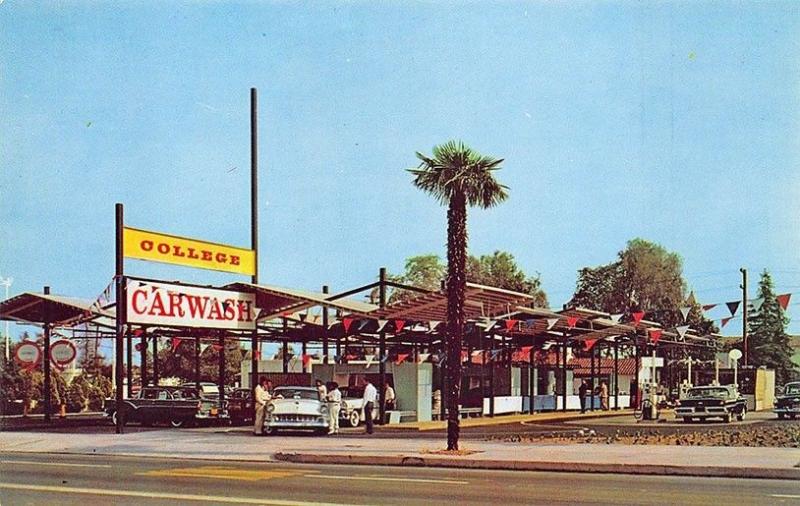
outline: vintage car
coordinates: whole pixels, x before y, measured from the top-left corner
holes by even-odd
[[[230,418],[231,424],[236,425],[242,425],[253,421],[253,412],[252,393],[250,389],[236,388],[231,391],[228,397],[228,411]]]
[[[774,402],[774,407],[773,412],[776,413],[779,419],[783,419],[787,417],[794,419],[798,416],[800,416],[800,382],[793,382],[785,385],[781,394],[777,396]]]
[[[320,396],[319,391],[313,387],[304,387],[284,386],[275,388],[272,401],[268,404],[264,430],[264,434],[274,434],[279,430],[312,430],[319,434],[327,434],[329,429],[329,422],[328,407]]]
[[[153,387],[146,387],[141,389],[136,397],[124,399],[122,411],[124,415],[123,419],[124,423],[134,422],[149,425],[161,423],[167,423],[174,427],[180,427],[189,422],[194,421],[197,414],[201,408],[202,403],[197,399],[188,399],[179,394],[173,396],[175,388]],[[110,418],[115,425],[120,411],[117,407],[115,399],[107,399],[104,404],[104,415]]]
[[[342,393],[342,401],[339,419],[345,421],[352,427],[357,427],[365,418],[364,414],[363,387],[344,387],[340,389]],[[379,420],[379,411],[376,407],[372,412],[372,416],[373,420]]]
[[[225,421],[229,418],[228,405],[227,399],[220,404],[218,390],[216,395],[212,394],[209,396],[203,388],[201,383],[201,390],[198,391],[195,387],[185,386],[172,389],[172,394],[175,399],[184,399],[193,400],[198,402],[198,410],[195,416],[195,422],[200,423],[206,423],[216,421]]]
[[[683,418],[683,422],[691,422],[697,419],[701,421],[710,418],[720,418],[727,423],[731,421],[734,415],[740,421],[744,420],[747,411],[745,399],[739,395],[735,384],[725,386],[711,386],[693,387],[687,390],[683,398],[679,400],[675,410],[676,417]]]

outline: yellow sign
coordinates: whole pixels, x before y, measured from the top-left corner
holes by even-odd
[[[214,243],[125,227],[123,237],[125,257],[187,266],[248,275],[253,275],[255,271],[256,254],[253,250],[240,248]]]

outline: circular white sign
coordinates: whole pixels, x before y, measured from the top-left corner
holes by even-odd
[[[15,358],[18,363],[23,366],[31,366],[37,364],[41,358],[41,349],[35,342],[29,341],[22,341],[17,347],[15,353]]]
[[[730,359],[735,360],[739,360],[742,356],[742,352],[738,349],[731,349],[728,354]]]
[[[71,342],[66,340],[61,340],[52,344],[50,348],[50,356],[51,360],[55,365],[63,367],[69,364],[76,358],[77,352],[75,345]]]

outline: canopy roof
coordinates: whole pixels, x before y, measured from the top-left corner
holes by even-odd
[[[93,308],[91,300],[47,294],[26,292],[11,298],[0,303],[0,319],[16,321],[33,324],[42,324],[46,322],[62,325],[69,324],[81,318],[85,313],[90,312],[98,316],[113,316],[113,312],[109,313],[104,309]]]

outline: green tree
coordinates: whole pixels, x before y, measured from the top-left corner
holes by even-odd
[[[175,377],[188,382],[195,381],[195,340],[184,340],[174,352],[170,344],[160,346],[159,353],[159,377]],[[219,351],[212,346],[208,346],[200,355],[200,381],[210,381],[216,383],[218,379],[219,365]],[[239,373],[243,354],[241,347],[237,344],[227,343],[225,351],[225,373],[226,383],[232,385],[235,380],[235,375]],[[148,367],[152,367],[152,361],[148,358]]]
[[[764,300],[758,312],[754,313],[748,320],[748,363],[755,366],[764,366],[774,369],[777,383],[782,384],[792,380],[798,373],[791,359],[793,352],[786,330],[789,320],[779,303],[775,295],[773,282],[769,273],[766,269],[762,272],[759,284],[757,297]]]
[[[467,262],[467,278],[470,282],[519,292],[531,295],[534,299],[534,307],[548,307],[547,297],[541,286],[541,281],[538,273],[534,276],[528,277],[517,264],[514,256],[510,253],[502,251],[495,251],[492,255],[470,256]]]
[[[87,408],[89,400],[89,393],[92,387],[83,374],[77,376],[71,381],[67,387],[66,398],[67,409],[71,412],[81,412]]]
[[[408,170],[414,175],[413,185],[430,194],[442,204],[448,206],[447,274],[446,285],[448,304],[447,310],[446,339],[447,356],[446,367],[449,390],[447,398],[448,414],[447,446],[449,450],[457,450],[460,429],[458,407],[460,401],[461,379],[461,363],[460,359],[465,320],[464,306],[466,289],[467,225],[467,206],[485,208],[492,207],[507,199],[507,188],[495,179],[493,172],[500,169],[503,160],[481,155],[461,142],[451,141],[433,148],[432,157],[416,152],[421,164],[416,168]]]

